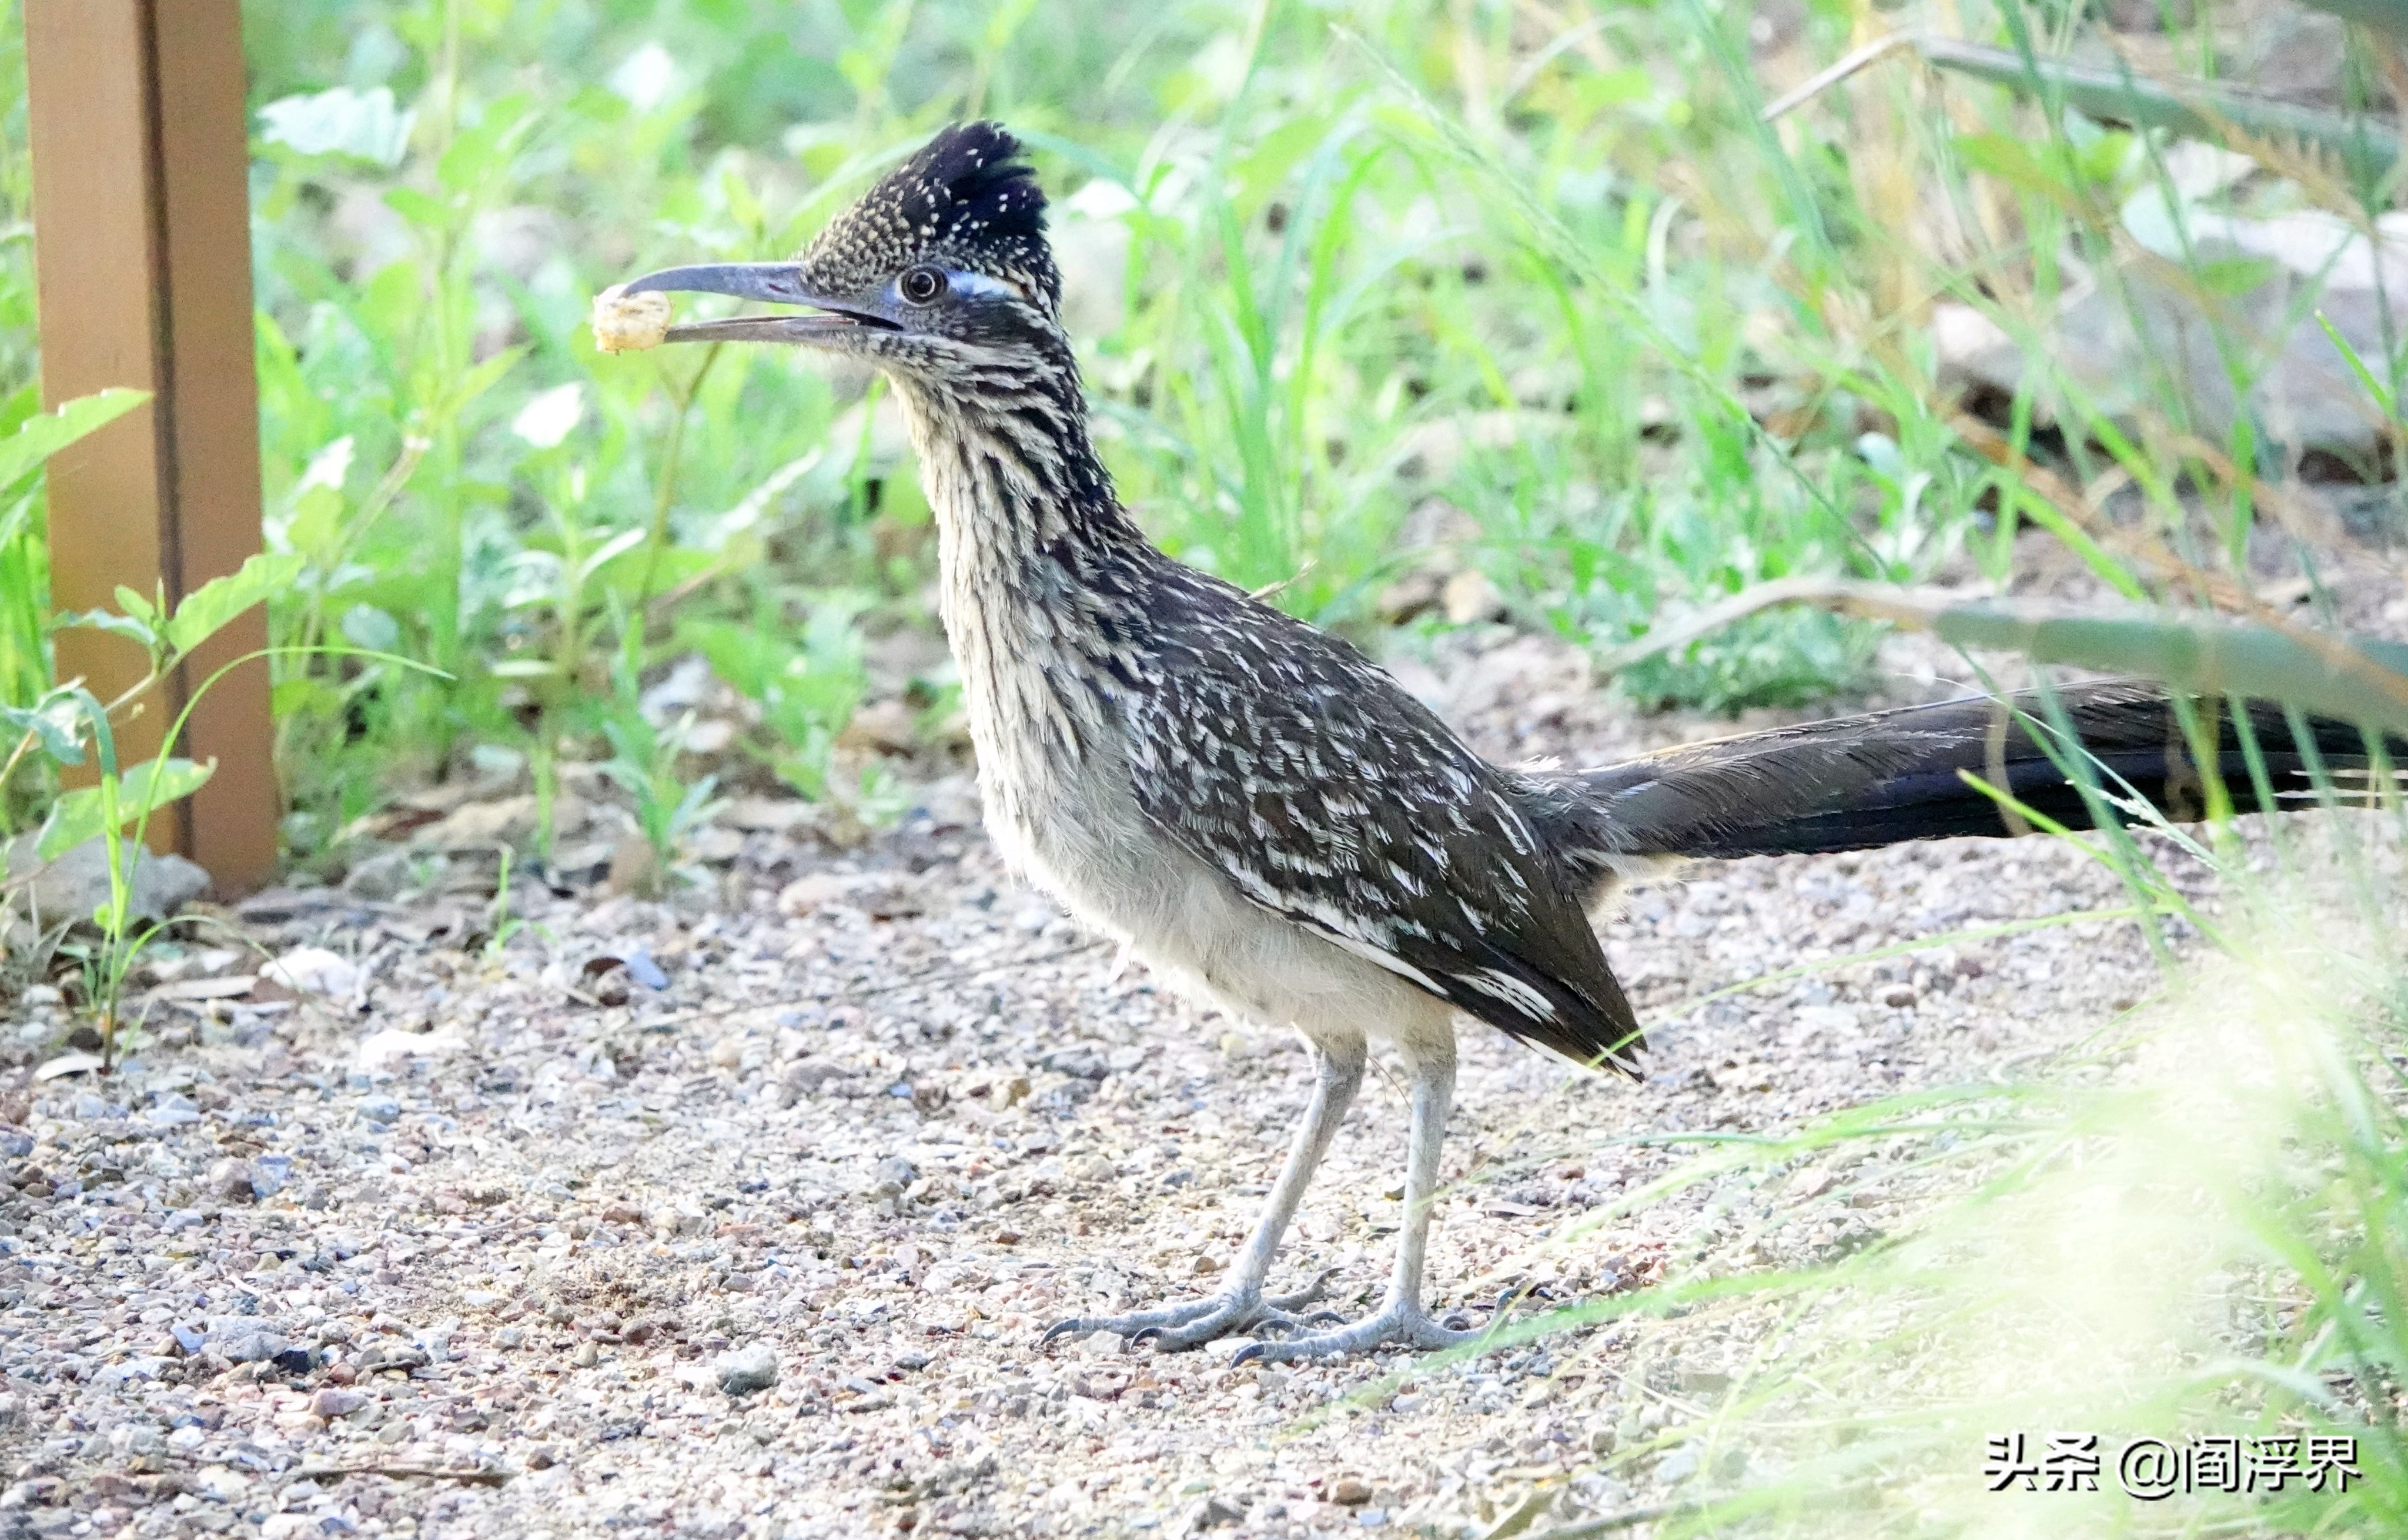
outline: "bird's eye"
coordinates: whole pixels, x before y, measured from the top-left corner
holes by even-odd
[[[899,291],[905,299],[914,304],[925,305],[934,301],[946,287],[944,276],[935,267],[920,266],[907,270],[899,279]]]

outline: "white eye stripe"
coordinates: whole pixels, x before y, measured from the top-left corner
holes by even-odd
[[[982,274],[965,272],[952,272],[949,276],[953,292],[967,297],[1026,299],[1026,295],[1019,287]]]

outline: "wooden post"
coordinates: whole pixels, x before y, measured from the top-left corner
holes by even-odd
[[[247,190],[248,131],[237,0],[24,0],[43,393],[50,406],[113,385],[150,391],[154,400],[63,453],[49,467],[49,524],[54,607],[78,610],[111,605],[120,583],[147,594],[163,584],[170,603],[261,549],[261,492]],[[280,805],[265,663],[239,667],[203,696],[174,752],[217,765],[197,796],[153,818],[152,845],[199,861],[225,896],[260,886],[275,874]],[[265,618],[254,609],[198,651],[118,739],[126,763],[152,756],[166,724],[219,665],[265,645]],[[145,663],[131,642],[79,628],[57,635],[57,675],[84,677],[104,700],[139,677]]]

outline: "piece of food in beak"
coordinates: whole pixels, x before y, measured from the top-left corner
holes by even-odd
[[[653,291],[628,296],[624,284],[606,288],[594,299],[590,321],[596,347],[606,354],[646,349],[663,345],[670,325],[671,303],[669,294]]]

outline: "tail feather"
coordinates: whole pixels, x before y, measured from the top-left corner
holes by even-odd
[[[1926,838],[2022,834],[2018,817],[1964,778],[1970,771],[2035,812],[2070,827],[2094,827],[2092,806],[2032,732],[2051,718],[2039,695],[1982,697],[1807,724],[1685,747],[1598,769],[1547,777],[1542,809],[1567,856],[1607,870],[1632,857],[1714,858],[1846,851]],[[2133,813],[2114,804],[2129,789],[2179,822],[2205,815],[2206,779],[2165,691],[2143,681],[2110,681],[2064,689],[2058,698],[2081,746],[2051,742],[2069,765],[2077,752],[2093,760],[2113,821],[2130,822]],[[2366,774],[2375,760],[2357,725],[2313,718],[2302,743],[2280,706],[2251,702],[2245,713],[2275,810],[2315,804],[2319,765],[2344,802],[2364,805],[2374,798]],[[2217,712],[2214,768],[2236,812],[2267,810],[2230,704],[2201,702],[2200,713]],[[2394,765],[2408,763],[2408,741],[2391,736],[2382,750]]]

